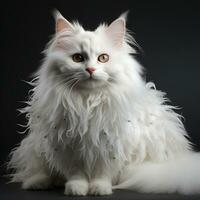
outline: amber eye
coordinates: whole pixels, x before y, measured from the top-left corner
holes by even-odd
[[[98,61],[102,62],[103,63],[107,62],[109,59],[109,55],[107,54],[102,54],[98,56]]]
[[[76,53],[72,55],[72,57],[73,61],[78,63],[79,62],[83,62],[84,60],[84,59],[83,55],[79,54],[80,53]]]

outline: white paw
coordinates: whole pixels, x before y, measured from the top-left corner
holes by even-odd
[[[95,181],[91,182],[89,192],[90,195],[108,195],[112,194],[112,187],[111,182],[110,182],[106,180],[103,180],[99,179],[97,180],[93,180]]]
[[[49,189],[51,186],[51,178],[48,176],[44,174],[36,174],[32,176],[26,180],[22,183],[22,187],[23,189],[32,190],[40,190]]]
[[[88,182],[85,180],[70,180],[72,181],[68,181],[65,185],[65,190],[64,194],[67,195],[79,196],[83,196],[87,195],[89,186],[88,187]]]

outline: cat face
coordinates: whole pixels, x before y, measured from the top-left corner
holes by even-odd
[[[64,81],[65,85],[69,87],[76,87],[80,88],[91,89],[100,87],[108,87],[118,81],[119,77],[123,74],[123,68],[120,64],[120,59],[123,59],[123,55],[127,55],[127,54],[130,49],[125,41],[125,18],[121,17],[116,20],[112,22],[110,26],[103,25],[99,26],[94,32],[84,30],[83,27],[76,23],[72,24],[65,19],[61,14],[57,12],[56,15],[56,35],[51,50],[56,57],[56,58],[59,63],[57,72]]]

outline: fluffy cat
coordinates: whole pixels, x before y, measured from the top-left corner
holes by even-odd
[[[56,184],[65,184],[65,195],[110,195],[113,189],[129,189],[143,192],[166,193],[177,192],[185,194],[200,193],[200,154],[193,152],[180,116],[174,112],[174,107],[166,103],[167,100],[163,92],[156,90],[153,83],[146,83],[142,77],[142,67],[131,54],[135,52],[135,41],[126,30],[126,16],[122,15],[109,25],[102,24],[94,31],[87,31],[78,23],[69,23],[57,10],[55,14],[56,24],[56,34],[46,47],[44,62],[36,73],[32,82],[33,88],[27,107],[20,110],[28,119],[27,127],[28,133],[19,146],[12,151],[10,161],[8,166],[14,170],[11,182],[22,182],[22,189],[47,189]]]

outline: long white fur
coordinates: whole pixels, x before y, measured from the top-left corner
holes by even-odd
[[[12,151],[11,158],[8,166],[14,170],[12,177],[12,182],[23,182],[23,188],[40,188],[43,179],[45,187],[50,185],[45,182],[48,177],[63,177],[67,180],[77,163],[87,178],[78,182],[73,179],[70,190],[67,183],[65,194],[82,195],[88,194],[89,183],[94,180],[93,175],[99,171],[97,163],[101,162],[100,166],[104,166],[105,176],[110,173],[113,188],[130,189],[145,192],[165,193],[178,192],[186,194],[195,193],[200,193],[200,155],[191,151],[191,145],[187,138],[187,134],[181,121],[181,117],[174,112],[175,107],[167,104],[167,100],[163,92],[156,90],[153,83],[146,83],[142,78],[142,67],[130,54],[136,51],[129,44],[135,45],[134,39],[126,32],[119,31],[119,35],[115,38],[116,30],[107,32],[110,26],[104,24],[99,26],[94,32],[86,31],[77,23],[72,23],[69,28],[55,34],[45,50],[45,58],[43,64],[35,74],[34,80],[30,83],[34,86],[27,107],[21,109],[21,113],[26,113],[28,134],[18,147]],[[75,65],[70,56],[80,50],[80,46],[91,57],[84,66]],[[101,186],[109,182],[104,177],[103,181],[95,181],[96,186],[89,190],[94,194],[108,194],[112,193]],[[84,69],[92,64],[97,68],[95,76],[96,81],[88,82]],[[98,64],[96,56],[101,53],[107,53],[111,57],[107,64]],[[122,46],[115,46],[116,38],[121,36]],[[122,15],[118,20],[123,20],[117,23],[126,22]],[[34,180],[36,184],[31,186],[30,180]],[[81,192],[77,188],[82,188]],[[44,176],[45,179],[39,178]]]

